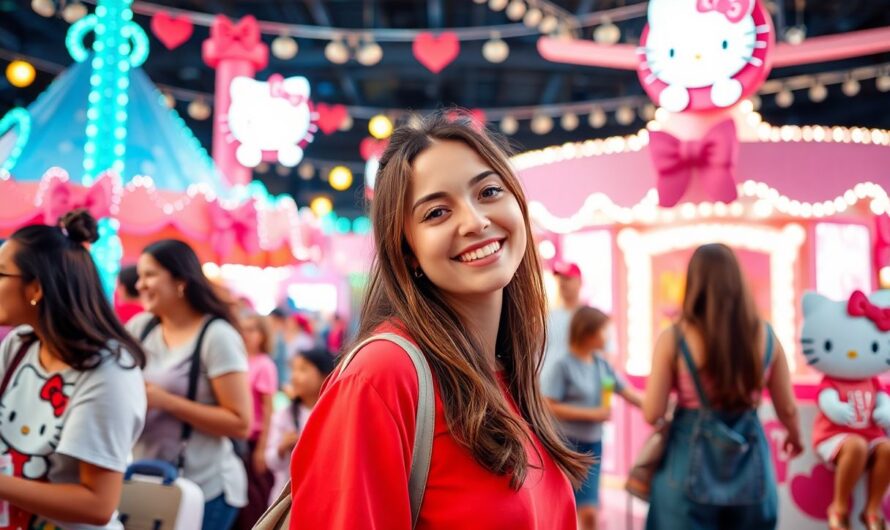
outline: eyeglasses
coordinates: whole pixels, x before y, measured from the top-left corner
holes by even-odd
[[[7,277],[15,277],[20,278],[24,276],[21,274],[15,274],[0,272],[0,278]]]

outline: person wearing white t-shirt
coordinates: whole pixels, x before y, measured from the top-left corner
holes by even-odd
[[[581,270],[576,263],[557,262],[552,269],[557,281],[558,291],[558,305],[549,311],[547,325],[547,341],[544,352],[544,358],[541,370],[540,379],[545,382],[559,357],[565,354],[569,341],[569,327],[574,312],[581,306],[580,293],[582,282]]]

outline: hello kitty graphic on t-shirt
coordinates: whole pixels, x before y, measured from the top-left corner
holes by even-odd
[[[640,53],[644,58],[639,68],[639,74],[644,87],[653,99],[668,111],[701,110],[730,107],[756,88],[767,75],[766,53],[772,38],[772,30],[765,12],[756,0],[651,0],[648,7],[648,24],[641,37]]]

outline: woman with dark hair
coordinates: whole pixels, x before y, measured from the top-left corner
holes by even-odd
[[[802,451],[801,434],[785,353],[769,325],[760,319],[735,255],[730,248],[722,244],[709,244],[697,248],[689,263],[681,316],[676,324],[662,333],[656,344],[643,405],[644,418],[655,425],[666,415],[669,392],[676,390],[679,402],[670,428],[666,453],[651,485],[651,499],[646,526],[647,530],[724,529],[771,530],[777,525],[777,495],[768,444],[756,414],[763,390],[768,388],[778,419],[788,431],[782,447],[792,458]]]
[[[0,453],[5,474],[0,474],[0,514],[9,509],[9,528],[16,528],[123,529],[116,516],[128,455],[143,426],[146,410],[146,398],[141,370],[145,360],[143,350],[119,322],[104,295],[98,273],[86,246],[98,239],[96,221],[83,209],[65,215],[58,226],[34,225],[20,228],[0,248],[0,325],[18,326],[0,345]]]
[[[137,263],[140,299],[147,312],[136,316],[127,323],[127,329],[135,336],[140,337],[147,356],[145,375],[149,409],[144,433],[135,447],[135,457],[165,460],[179,465],[183,476],[197,483],[204,493],[205,501],[203,528],[207,530],[229,530],[239,509],[247,504],[245,470],[229,438],[246,439],[250,428],[251,404],[247,379],[247,353],[228,306],[215,293],[214,288],[203,273],[198,257],[186,243],[175,240],[161,240],[146,247]]]
[[[379,339],[360,348],[350,364],[329,381],[301,434],[291,462],[293,506],[290,530],[371,528],[406,529],[565,530],[577,528],[571,481],[580,482],[590,460],[568,448],[557,433],[537,383],[545,336],[546,304],[541,271],[524,195],[502,147],[464,116],[451,121],[445,111],[417,125],[398,128],[381,160],[371,212],[376,254],[362,311],[358,342],[385,330],[416,344],[432,371],[435,408],[432,448],[425,493],[413,515],[409,482],[420,387],[413,363],[401,346]]]

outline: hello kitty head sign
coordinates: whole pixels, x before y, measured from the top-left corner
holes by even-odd
[[[648,8],[648,23],[641,36],[639,75],[642,85],[652,100],[671,112],[712,110],[730,107],[757,90],[766,78],[770,69],[770,53],[775,44],[775,37],[770,18],[760,0],[650,0]]]
[[[274,160],[287,167],[294,167],[303,159],[303,149],[312,141],[317,130],[317,116],[310,100],[310,85],[305,77],[284,77],[274,74],[266,81],[260,81],[244,76],[235,77],[230,84],[231,102],[226,119],[229,144],[236,145],[236,160],[245,167],[255,167],[263,160]]]

